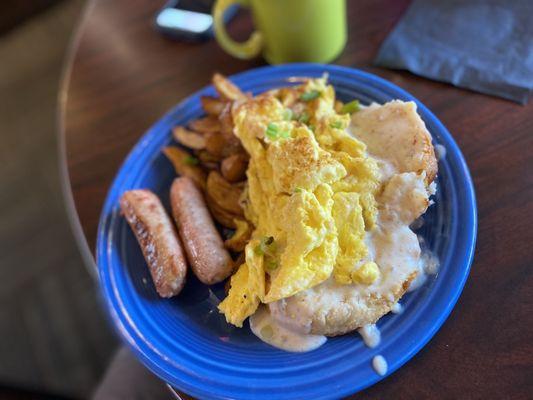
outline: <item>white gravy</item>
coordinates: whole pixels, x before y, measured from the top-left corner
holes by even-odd
[[[438,160],[441,160],[445,158],[446,154],[446,149],[443,145],[439,144],[437,144],[434,146],[435,154]]]
[[[312,314],[319,307],[341,302],[352,302],[356,304],[370,294],[380,297],[389,297],[393,301],[392,290],[414,272],[418,272],[416,277],[411,283],[409,291],[416,289],[424,283],[428,274],[436,274],[438,267],[438,260],[429,251],[421,251],[421,244],[416,235],[409,227],[419,215],[426,211],[430,195],[435,194],[436,186],[434,182],[427,189],[424,182],[425,175],[417,175],[413,173],[399,173],[396,153],[406,149],[397,149],[395,143],[389,143],[391,148],[383,149],[384,144],[368,132],[358,132],[365,137],[359,139],[364,141],[368,147],[369,154],[377,160],[385,187],[377,201],[381,203],[377,227],[366,235],[365,240],[369,251],[368,259],[378,263],[382,277],[369,286],[359,285],[339,285],[331,278],[319,285],[308,290],[308,296],[300,298],[306,305],[309,299],[314,308],[296,306],[289,317],[275,311],[273,318],[268,307],[262,306],[250,318],[250,326],[253,333],[263,341],[273,346],[287,351],[298,352],[310,351],[323,345],[327,340],[326,336],[306,334],[310,329]],[[373,348],[379,345],[381,338],[380,331],[374,323],[361,327],[358,331],[367,347]],[[387,363],[383,356],[379,355],[372,359],[372,365],[378,374],[383,375],[387,374]],[[419,124],[412,114],[409,120],[403,121],[395,119],[394,124],[400,123],[405,137],[409,139],[410,124]],[[440,160],[445,156],[445,147],[437,145],[435,150]],[[403,310],[402,305],[396,302],[390,311],[399,315]],[[369,108],[380,106],[374,103]],[[354,135],[352,127],[348,130]],[[416,222],[421,225],[421,218]]]
[[[387,372],[388,368],[388,365],[386,360],[383,356],[379,355],[378,355],[374,357],[372,361],[372,365],[374,369],[380,376],[384,376]]]
[[[375,324],[368,324],[357,330],[362,338],[366,346],[370,348],[373,348],[379,345],[381,340],[381,335],[379,330]]]
[[[403,306],[398,302],[391,307],[391,312],[395,314],[401,314],[403,311]]]
[[[286,351],[295,352],[304,352],[313,350],[323,345],[327,340],[326,336],[298,333],[290,330],[273,319],[266,306],[261,306],[250,318],[250,326],[253,333],[261,340],[273,346]]]

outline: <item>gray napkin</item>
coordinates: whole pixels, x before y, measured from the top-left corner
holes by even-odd
[[[526,104],[533,89],[533,0],[415,0],[395,28],[383,44],[375,61],[375,65],[398,69],[405,69],[422,76],[488,94],[498,96],[521,103]]]

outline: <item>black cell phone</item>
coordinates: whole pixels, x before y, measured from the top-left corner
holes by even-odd
[[[155,25],[158,31],[171,38],[176,40],[195,41],[201,41],[213,37],[213,20],[211,12],[214,0],[171,0],[160,10],[155,19]],[[229,9],[225,16],[226,23],[234,16],[236,9]]]

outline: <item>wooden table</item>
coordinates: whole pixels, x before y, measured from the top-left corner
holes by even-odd
[[[423,79],[407,73],[372,67],[372,61],[381,43],[410,3],[406,1],[349,1],[349,41],[345,52],[335,63],[367,70],[390,80],[410,92],[428,106],[450,130],[464,153],[475,182],[479,214],[479,233],[474,265],[463,293],[449,319],[434,338],[416,357],[387,379],[357,395],[357,399],[428,398],[524,399],[533,396],[533,349],[531,338],[533,323],[532,295],[533,241],[532,229],[533,169],[533,103],[523,106]],[[149,126],[180,100],[205,85],[215,71],[231,74],[261,65],[262,61],[240,61],[226,55],[213,40],[202,44],[187,44],[168,41],[154,31],[151,21],[162,2],[146,0],[96,1],[90,3],[73,46],[60,98],[62,131],[66,166],[65,176],[67,203],[77,211],[73,223],[87,255],[94,248],[98,218],[108,188],[125,155]],[[251,28],[249,18],[242,14],[232,24],[233,34],[244,38]]]

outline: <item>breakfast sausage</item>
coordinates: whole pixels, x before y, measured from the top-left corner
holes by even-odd
[[[185,256],[175,229],[170,218],[164,209],[158,197],[148,190],[132,190],[124,193],[120,200],[120,208],[137,239],[149,268],[156,290],[161,297],[171,297],[177,295],[183,287],[186,279],[187,266]]]
[[[223,242],[208,211],[205,201],[200,191],[191,179],[187,177],[179,177],[174,180],[170,193],[172,212],[191,267],[193,271],[200,281],[206,284],[212,284],[220,282],[231,274],[233,267],[233,262],[228,252],[224,247]]]

